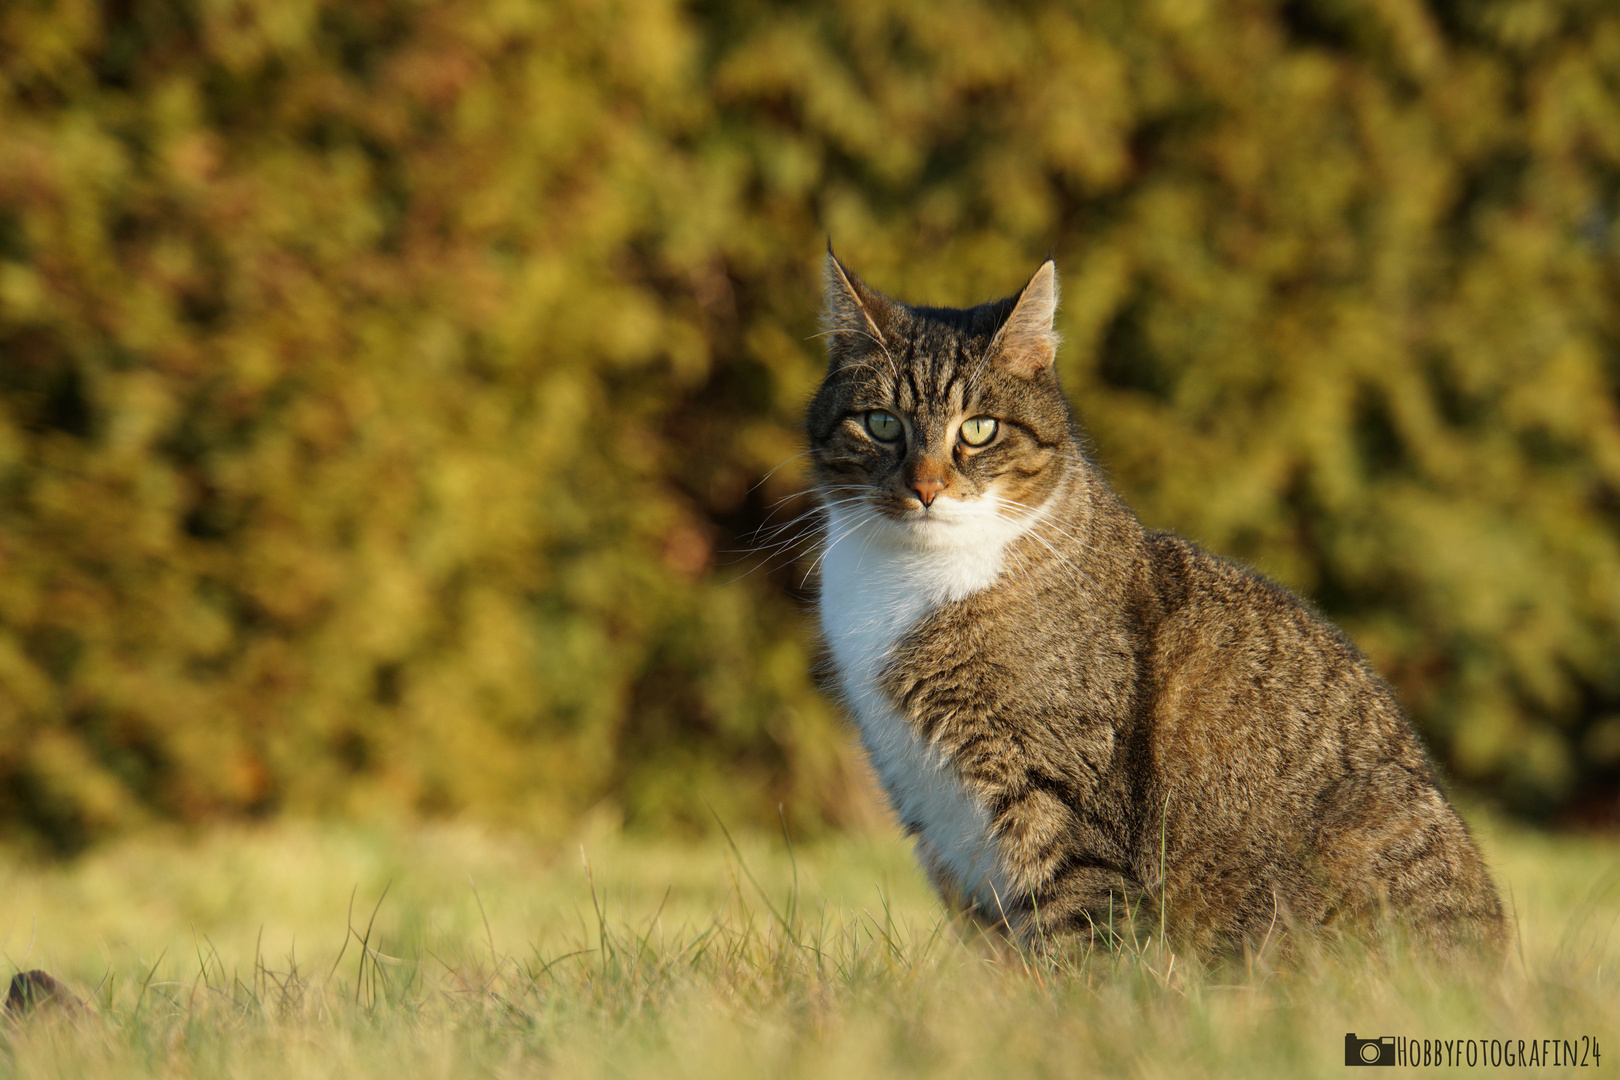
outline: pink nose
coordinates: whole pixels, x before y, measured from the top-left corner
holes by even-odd
[[[910,486],[915,490],[919,499],[925,507],[930,507],[939,492],[946,486],[942,480],[920,478],[913,481]]]

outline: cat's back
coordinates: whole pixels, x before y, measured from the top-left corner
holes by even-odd
[[[1174,894],[1179,882],[1200,881],[1199,889],[1183,892],[1177,906],[1193,927],[1252,939],[1279,916],[1313,924],[1366,915],[1390,904],[1409,913],[1430,937],[1446,946],[1482,938],[1499,944],[1504,933],[1499,902],[1468,831],[1444,797],[1426,754],[1390,689],[1348,638],[1300,598],[1274,582],[1168,534],[1148,534],[1145,549],[1159,610],[1147,643],[1148,721],[1168,859],[1180,871],[1164,885]]]
[[[1395,760],[1405,767],[1429,776],[1428,762],[1388,687],[1347,637],[1294,593],[1256,572],[1223,559],[1172,533],[1148,533],[1144,540],[1148,603],[1154,608],[1143,643],[1157,746],[1163,761],[1183,759],[1190,770],[1218,764],[1227,774],[1291,775],[1304,790],[1359,760]]]

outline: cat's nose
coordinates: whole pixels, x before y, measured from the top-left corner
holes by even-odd
[[[947,485],[941,480],[930,478],[916,478],[910,485],[917,495],[924,507],[929,507],[939,493]]]

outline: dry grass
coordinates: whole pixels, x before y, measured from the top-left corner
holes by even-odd
[[[578,848],[540,854],[519,840],[457,827],[403,831],[291,826],[121,843],[67,867],[32,865],[15,854],[1,856],[0,944],[14,969],[41,967],[65,979],[92,1004],[78,1016],[43,1012],[4,1027],[0,1069],[18,1076],[733,1076],[1219,1076],[1339,1074],[1345,1032],[1437,1039],[1612,1039],[1620,1016],[1620,960],[1612,934],[1620,909],[1620,844],[1591,838],[1551,838],[1494,825],[1482,837],[1518,913],[1519,945],[1504,972],[1470,977],[1339,957],[1319,957],[1300,971],[1201,970],[1144,939],[1136,948],[1048,963],[993,948],[943,921],[900,842],[886,836],[845,838],[791,851],[780,836],[689,846],[626,839],[605,828],[585,831]]]

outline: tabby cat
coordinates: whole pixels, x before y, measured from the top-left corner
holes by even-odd
[[[1443,796],[1422,745],[1385,684],[1344,635],[1286,589],[1171,534],[1146,530],[1089,458],[1054,371],[1057,274],[1048,260],[1018,295],[966,310],[911,306],[885,298],[845,269],[828,249],[824,317],[830,368],[807,413],[813,480],[829,521],[820,560],[820,617],[838,684],[874,768],[930,879],[947,902],[1030,943],[1109,934],[1127,910],[1164,916],[1175,938],[1204,953],[1255,947],[1289,930],[1400,925],[1444,954],[1469,945],[1499,946],[1506,935],[1500,902],[1469,832]]]

